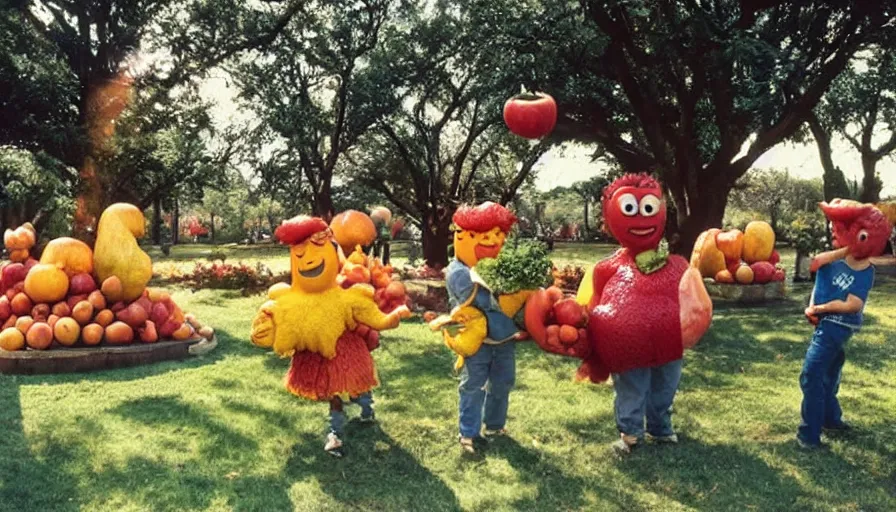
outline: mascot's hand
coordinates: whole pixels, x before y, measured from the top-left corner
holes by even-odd
[[[377,331],[364,324],[358,324],[358,325],[354,332],[362,338],[363,338],[369,351],[372,351],[379,347],[379,331]]]
[[[811,262],[809,268],[810,273],[816,273],[819,269],[824,263],[820,258],[816,257]]]
[[[816,314],[816,310],[815,310],[814,306],[810,306],[805,309],[804,313],[806,317],[810,324],[817,326],[820,320]]]
[[[405,304],[394,309],[390,314],[395,316],[399,319],[406,319],[411,318],[412,314],[410,310]]]
[[[271,309],[267,303],[260,308],[253,321],[251,332],[251,339],[252,343],[260,347],[269,348],[273,346],[274,342],[274,338],[275,326]]]

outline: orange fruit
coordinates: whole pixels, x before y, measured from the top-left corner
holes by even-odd
[[[115,321],[115,316],[113,312],[109,309],[105,309],[96,314],[95,322],[102,327],[106,327]]]
[[[0,349],[7,351],[14,351],[23,349],[25,345],[25,336],[17,328],[8,328],[0,331]]]
[[[59,319],[53,328],[54,336],[57,341],[62,345],[67,346],[72,346],[77,342],[80,335],[81,327],[75,319],[71,317],[65,317]]]
[[[25,337],[27,345],[33,349],[42,350],[49,348],[53,341],[53,329],[46,323],[34,323],[29,329]]]
[[[85,325],[81,331],[81,338],[84,344],[89,346],[98,345],[102,340],[104,333],[104,327],[96,323]]]

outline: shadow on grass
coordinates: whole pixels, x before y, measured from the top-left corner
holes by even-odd
[[[52,436],[40,448],[38,457],[30,447],[24,431],[20,395],[22,386],[77,383],[85,381],[98,382],[132,381],[212,364],[229,355],[250,353],[252,347],[233,338],[225,331],[216,331],[219,344],[210,354],[178,361],[167,361],[141,366],[95,372],[46,375],[0,375],[0,424],[4,432],[0,442],[0,510],[22,511],[26,510],[57,511],[80,510],[83,503],[78,499],[79,491],[77,485],[87,479],[124,490],[135,499],[144,491],[143,502],[151,510],[198,508],[208,505],[208,499],[184,493],[182,486],[187,484],[192,489],[212,488],[215,482],[181,469],[172,469],[146,458],[136,458],[129,461],[126,468],[109,468],[86,475],[71,475],[63,468],[45,461],[89,461],[91,457],[87,448],[72,442],[62,442]],[[121,415],[149,424],[175,424],[192,425],[225,442],[219,446],[216,442],[208,446],[207,450],[254,450],[257,446],[252,440],[234,433],[201,411],[172,397],[155,397],[127,403],[118,408]],[[92,424],[82,418],[83,430],[102,436],[102,425]],[[287,499],[283,509],[291,507]],[[153,482],[142,490],[145,482]],[[42,441],[48,437],[40,435]]]
[[[327,495],[346,508],[361,510],[440,510],[451,511],[460,510],[460,506],[454,493],[441,479],[419,464],[415,457],[376,425],[364,426],[349,423],[346,429],[346,457],[338,461],[322,450],[322,438],[316,435],[304,434],[294,447],[284,470],[285,476],[288,481],[313,479]]]

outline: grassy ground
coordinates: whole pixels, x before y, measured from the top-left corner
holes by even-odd
[[[251,317],[262,298],[210,291],[176,293],[175,299],[218,329],[220,346],[205,358],[83,375],[0,377],[0,511],[261,510],[360,510],[896,510],[896,387],[896,363],[890,356],[896,335],[896,280],[879,280],[867,310],[867,327],[850,343],[841,394],[845,415],[859,430],[849,437],[833,439],[828,453],[802,453],[793,444],[801,395],[796,381],[811,329],[800,317],[806,287],[795,289],[792,300],[758,308],[718,307],[712,330],[696,349],[688,353],[674,420],[683,440],[677,447],[648,446],[623,461],[613,457],[606,446],[615,437],[611,387],[573,383],[574,361],[541,353],[530,342],[519,345],[517,387],[512,395],[509,425],[513,437],[496,442],[481,461],[462,460],[456,445],[456,380],[450,371],[453,357],[424,326],[413,321],[383,336],[383,345],[375,354],[383,386],[376,392],[379,425],[365,427],[353,421],[347,428],[348,456],[334,461],[322,452],[327,406],[298,400],[282,390],[282,377],[289,363],[247,343]],[[569,259],[588,258],[586,253],[569,246]]]

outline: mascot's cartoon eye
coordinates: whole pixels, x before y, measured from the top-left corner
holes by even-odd
[[[622,195],[617,202],[620,209],[622,213],[626,216],[633,216],[637,215],[639,208],[637,198],[632,194],[628,193]]]
[[[651,194],[646,196],[641,199],[640,206],[640,211],[641,215],[648,217],[653,216],[660,212],[660,207],[661,203],[660,199],[655,196]]]
[[[860,242],[866,242],[869,236],[868,232],[865,230],[863,230],[858,233],[858,241]]]

